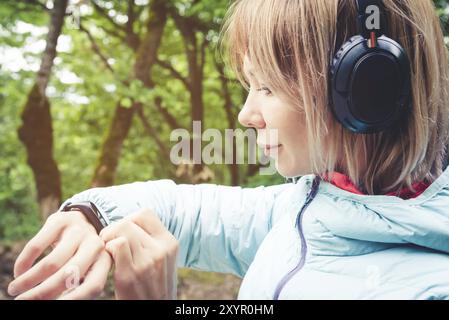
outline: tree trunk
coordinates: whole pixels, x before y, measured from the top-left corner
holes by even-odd
[[[131,108],[127,109],[119,105],[116,109],[114,117],[103,145],[91,184],[94,187],[98,187],[109,186],[113,184],[123,144],[128,134],[131,127],[132,121],[138,105],[134,104]],[[154,86],[150,77],[150,72],[157,59],[157,51],[160,44],[167,19],[166,0],[154,0],[149,7],[150,12],[146,28],[146,34],[140,43],[136,53],[136,59],[133,68],[133,73],[132,77],[143,82],[145,86],[150,88]]]
[[[191,131],[193,134],[193,122],[196,121],[201,123],[202,128],[204,128],[204,112],[203,89],[203,82],[207,40],[203,39],[199,46],[197,39],[197,34],[196,30],[198,29],[197,21],[191,17],[180,16],[177,12],[173,12],[173,17],[176,25],[183,36],[184,43],[188,66],[189,76],[188,81],[190,94],[191,114],[192,123],[191,126]],[[202,162],[201,155],[201,151],[193,150],[192,145],[201,145],[201,137],[193,137],[191,142],[192,158],[193,163],[192,174],[193,178],[191,182],[194,183],[208,182],[212,176]],[[199,155],[194,153],[199,151]]]
[[[228,80],[226,77],[224,69],[224,65],[215,58],[214,61],[218,72],[220,76],[220,81],[222,85],[222,91],[224,99],[224,108],[227,116],[228,128],[234,130],[236,129],[236,120],[237,116],[233,113],[233,106],[232,102],[231,95],[228,84]],[[238,186],[240,182],[239,169],[237,162],[237,147],[235,141],[232,143],[233,149],[233,162],[228,167],[230,171],[231,181],[231,186]],[[240,150],[241,152],[244,150]]]
[[[51,17],[48,35],[47,33],[46,47],[43,54],[41,63],[40,68],[37,74],[37,81],[38,87],[40,91],[41,96],[45,96],[45,91],[47,87],[50,77],[54,59],[56,55],[57,42],[61,32],[64,21],[64,17],[67,6],[68,0],[61,0],[59,1],[55,1],[54,6],[51,12]]]
[[[130,129],[134,112],[134,106],[130,108],[126,108],[118,104],[106,138],[101,148],[100,156],[95,170],[94,177],[91,183],[91,187],[100,187],[112,185],[114,181],[116,169],[117,167],[124,141]]]
[[[49,101],[45,95],[45,91],[47,87],[51,73],[56,52],[57,41],[61,32],[64,20],[65,11],[67,6],[67,0],[54,1],[54,6],[51,12],[51,18],[46,42],[46,46],[42,56],[40,68],[37,74],[36,82],[29,94],[21,116],[23,122],[18,131],[19,138],[25,146],[27,154],[27,160],[33,172],[34,177],[37,190],[37,194],[41,217],[44,219],[57,210],[61,201],[61,184],[60,173],[53,157],[53,132]]]

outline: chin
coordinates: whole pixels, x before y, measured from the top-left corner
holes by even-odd
[[[276,162],[276,169],[278,173],[282,176],[286,178],[290,178],[295,177],[299,175],[297,171],[284,165],[280,164],[277,160]]]
[[[276,161],[276,169],[278,173],[282,176],[286,178],[292,178],[308,174],[310,174],[310,171],[305,170],[304,168],[300,168],[280,162],[281,161]]]

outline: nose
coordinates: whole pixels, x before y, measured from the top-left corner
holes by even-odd
[[[243,107],[239,113],[238,117],[238,121],[240,122],[242,126],[256,128],[264,128],[266,124],[258,106],[249,95]]]

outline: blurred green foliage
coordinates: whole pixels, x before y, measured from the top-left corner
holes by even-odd
[[[134,52],[123,42],[106,31],[112,28],[110,24],[90,7],[82,17],[114,71],[114,75],[106,69],[103,62],[93,51],[88,37],[71,23],[65,25],[47,94],[51,103],[54,134],[54,155],[61,174],[64,199],[89,187],[98,154],[118,101],[129,108],[134,98],[145,104],[145,113],[167,146],[174,145],[169,141],[170,129],[152,105],[156,95],[163,97],[163,103],[183,126],[189,127],[190,115],[189,94],[184,85],[158,64],[153,68],[152,78],[155,82],[154,90],[145,89],[140,81],[134,81],[127,85],[123,83],[129,80]],[[35,78],[45,38],[49,16],[40,6],[10,0],[0,1],[0,239],[16,240],[29,237],[37,231],[40,225],[33,175],[27,163],[25,150],[17,136],[17,129],[21,124],[20,114],[27,95]],[[213,61],[219,26],[229,2],[224,0],[202,0],[191,6],[192,0],[170,0],[182,14],[197,17],[202,23],[215,25],[206,36],[212,40],[206,51],[206,62],[204,72],[205,128],[227,128],[219,75]],[[115,184],[154,179],[168,178],[167,160],[162,157],[155,141],[145,133],[142,123],[135,118],[129,135],[125,142],[117,173]],[[182,35],[177,28],[173,20],[169,19],[159,51],[159,59],[171,62],[174,68],[184,76],[189,75]],[[268,185],[282,183],[283,179],[279,175],[265,176],[256,175],[245,182],[245,186]],[[446,0],[434,0],[446,36],[449,36],[449,7]],[[211,167],[215,174],[214,183],[229,184],[229,169],[224,165],[215,165]],[[246,94],[236,82],[230,82],[232,98],[234,106],[241,106]],[[126,12],[126,1],[100,1],[106,6],[112,8],[115,13],[112,17],[119,21],[119,12]],[[145,1],[136,1],[140,6],[142,23],[136,25],[136,32],[141,33],[146,18]],[[247,168],[241,167],[241,176],[245,175]]]

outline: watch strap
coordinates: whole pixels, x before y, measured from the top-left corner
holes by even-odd
[[[94,227],[98,234],[104,228],[108,225],[107,219],[93,203],[89,201],[85,201],[87,202],[68,203],[64,206],[62,210],[63,212],[74,211],[79,211],[83,213],[87,219]]]

